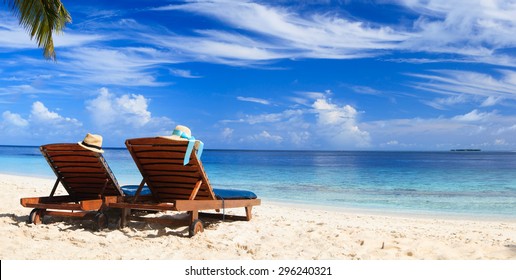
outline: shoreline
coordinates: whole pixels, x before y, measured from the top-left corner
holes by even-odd
[[[271,205],[318,210],[323,210],[342,213],[365,215],[381,216],[386,217],[414,218],[427,219],[435,219],[435,218],[447,220],[457,220],[480,221],[491,221],[512,222],[516,221],[516,216],[514,217],[502,215],[482,214],[473,214],[431,211],[422,211],[417,210],[409,211],[379,208],[371,208],[351,207],[327,205],[312,203],[308,203],[304,204],[297,201],[287,201],[268,199],[268,201]]]
[[[388,213],[372,213],[348,209],[262,200],[262,205],[253,208],[253,219],[248,222],[232,222],[210,221],[204,232],[191,238],[186,237],[188,232],[183,228],[174,229],[153,224],[135,223],[121,230],[111,228],[105,231],[97,232],[90,230],[87,222],[82,223],[77,220],[61,218],[51,218],[48,224],[30,225],[25,222],[31,209],[22,207],[18,202],[21,197],[48,195],[55,180],[43,178],[0,174],[0,185],[4,191],[0,205],[0,258],[4,260],[79,260],[84,259],[97,260],[108,259],[115,260],[146,259],[219,260],[223,259],[236,260],[246,259],[253,260],[430,260],[516,260],[516,221],[496,219],[466,219],[454,217],[399,215]],[[241,215],[244,209],[230,209],[225,213]]]

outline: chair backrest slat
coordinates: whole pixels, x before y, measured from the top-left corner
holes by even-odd
[[[101,154],[85,149],[75,143],[69,144],[50,144],[41,146],[40,150],[55,174],[59,177],[62,185],[70,195],[78,198],[87,197],[98,197],[106,185],[103,195],[124,195],[117,181],[106,162]]]
[[[211,186],[200,161],[196,157],[195,152],[192,152],[189,164],[184,165],[184,158],[188,143],[187,141],[173,140],[157,137],[151,138],[127,139],[126,145],[136,164],[155,198],[161,202],[165,202],[177,200],[188,199],[192,193],[197,182],[201,180],[202,184],[195,198],[197,200],[216,199]]]

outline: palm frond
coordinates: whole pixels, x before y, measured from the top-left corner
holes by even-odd
[[[49,59],[56,60],[56,55],[53,40],[53,33],[61,32],[65,27],[66,23],[71,22],[71,17],[60,0],[4,0],[4,2],[8,2],[9,6],[18,17],[21,25],[30,33],[31,39],[36,39],[39,47],[43,47],[44,56]]]

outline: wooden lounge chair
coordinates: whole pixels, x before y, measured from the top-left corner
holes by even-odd
[[[261,201],[252,192],[227,190],[217,191],[212,188],[201,162],[196,155],[196,151],[191,152],[188,164],[183,164],[189,141],[174,140],[158,137],[146,138],[130,139],[126,141],[126,145],[143,177],[143,181],[133,197],[119,197],[116,203],[109,202],[109,207],[122,208],[121,227],[125,226],[128,220],[140,220],[174,226],[189,226],[189,237],[203,230],[203,224],[198,218],[207,216],[219,218],[243,220],[249,221],[252,217],[252,207],[260,205]],[[168,218],[145,218],[130,214],[132,210],[169,211],[180,211],[188,213],[186,219],[179,220]],[[246,216],[230,216],[224,214],[225,208],[241,208],[245,209]],[[150,190],[151,196],[139,196],[140,191],[146,188],[145,183]],[[203,210],[221,210],[223,213],[199,213]]]
[[[102,154],[88,150],[75,143],[73,144],[52,144],[40,146],[40,150],[57,177],[56,181],[49,196],[45,197],[39,197],[21,198],[21,206],[33,208],[29,216],[29,223],[37,224],[42,222],[44,215],[54,216],[75,217],[94,220],[96,226],[100,229],[107,227],[108,220],[103,211],[110,200],[116,201],[117,197],[124,195]],[[60,182],[69,195],[54,195]]]

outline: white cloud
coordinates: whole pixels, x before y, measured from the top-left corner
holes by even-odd
[[[360,57],[381,56],[390,51],[400,51],[412,53],[423,51],[433,53],[447,52],[461,55],[452,61],[480,62],[516,66],[516,58],[498,50],[513,48],[516,44],[516,22],[514,15],[516,8],[510,1],[460,1],[457,5],[454,1],[434,0],[397,0],[397,4],[412,10],[419,19],[404,26],[395,26],[343,16],[333,12],[301,13],[293,7],[287,8],[271,3],[267,4],[248,1],[189,1],[183,4],[175,4],[157,8],[152,10],[189,12],[216,19],[226,25],[219,29],[191,30],[185,35],[169,30],[162,26],[148,26],[129,18],[113,21],[103,21],[90,28],[80,25],[84,32],[80,34],[73,30],[68,30],[55,38],[61,64],[60,71],[69,77],[63,83],[86,82],[99,85],[149,86],[164,86],[159,80],[159,66],[183,62],[196,61],[247,66],[255,66],[273,62],[278,59],[315,58],[348,59]],[[28,39],[28,35],[21,29],[15,19],[7,13],[2,13],[10,18],[0,21],[0,46],[4,48],[36,48],[36,44]],[[172,69],[169,73],[182,78],[201,78],[188,70]],[[375,89],[355,86],[354,90],[361,93],[376,94]],[[411,63],[435,61],[434,59],[417,57],[404,60]],[[107,47],[109,41],[127,41],[125,46]],[[484,106],[491,106],[498,98],[486,99]],[[133,43],[141,47],[127,47]],[[434,58],[442,62],[443,57]],[[115,13],[110,11],[107,18]]]
[[[373,147],[397,149],[436,150],[434,149],[446,150],[454,148],[478,148],[495,149],[499,148],[500,139],[505,139],[504,146],[512,146],[516,145],[516,141],[508,139],[516,139],[516,116],[506,115],[501,115],[495,112],[482,112],[477,109],[463,115],[458,115],[450,117],[428,118],[424,119],[420,118],[396,119],[378,121],[364,122],[360,124],[364,129],[370,132]],[[391,141],[395,138],[397,143]]]
[[[365,147],[370,145],[370,137],[368,132],[361,130],[357,124],[356,118],[358,113],[355,108],[349,105],[339,106],[326,99],[317,99],[312,106],[317,116],[317,127],[318,133],[322,134],[333,147],[355,145],[361,147]]]
[[[387,51],[398,50],[410,52],[449,53],[462,55],[456,61],[482,62],[500,65],[516,65],[516,59],[497,51],[516,46],[516,39],[512,34],[516,33],[516,5],[511,1],[467,0],[452,1],[438,0],[394,0],[397,4],[412,11],[419,18],[402,26],[390,26],[372,21],[360,21],[355,18],[339,16],[335,13],[322,13],[300,14],[295,9],[248,1],[225,1],[194,1],[183,4],[174,4],[154,9],[164,11],[185,11],[214,18],[236,30],[232,32],[217,30],[195,30],[196,36],[173,35],[169,36],[151,35],[159,45],[179,50],[193,58],[219,63],[236,64],[243,61],[252,62],[285,58],[320,58],[343,59],[383,55]],[[414,58],[411,63],[432,62],[431,58]],[[441,62],[443,58],[435,58]]]
[[[278,135],[272,135],[267,131],[263,130],[261,133],[252,135],[252,136],[247,137],[246,141],[259,142],[271,142],[277,144],[281,143],[283,141],[283,137],[282,137]]]
[[[463,122],[471,122],[486,121],[496,113],[490,113],[480,112],[476,109],[464,115],[460,115],[453,117],[453,120],[455,120]]]
[[[366,86],[351,86],[352,90],[358,93],[370,95],[380,95],[381,93],[380,91],[370,87]]]
[[[67,49],[60,52],[63,62],[63,67],[62,72],[74,77],[74,79],[68,78],[65,82],[73,83],[75,78],[81,83],[90,82],[96,84],[134,86],[162,86],[165,84],[156,81],[156,76],[150,69],[164,63],[172,63],[173,61],[169,59],[167,55],[155,49],[149,48],[104,48],[81,47]]]
[[[516,31],[516,4],[512,1],[468,0],[449,1],[443,0],[400,0],[399,2],[419,14],[419,19],[414,22],[415,35],[401,44],[400,47],[405,47],[410,50],[421,50],[433,53],[437,52],[454,53],[474,58],[480,62],[503,64],[504,56],[496,53],[498,49],[511,48],[516,45],[516,39],[513,35]]]
[[[237,100],[248,102],[250,102],[257,103],[265,105],[269,105],[270,103],[269,101],[261,98],[249,97],[245,97],[239,96],[238,95]]]
[[[286,137],[294,146],[295,147],[301,147],[306,146],[307,142],[308,144],[312,135],[309,131],[305,130],[308,125],[298,127],[303,128],[305,129],[299,129],[288,131],[288,136]]]
[[[202,78],[202,76],[193,75],[190,70],[176,69],[170,69],[170,73],[175,76],[185,78]]]
[[[95,126],[100,130],[109,134],[113,133],[118,135],[122,134],[155,135],[168,134],[167,132],[173,129],[171,120],[165,117],[153,117],[148,108],[150,100],[139,94],[129,94],[117,95],[109,92],[108,88],[100,88],[96,98],[86,101],[86,108],[89,112]]]
[[[511,100],[516,101],[516,72],[511,70],[497,70],[497,76],[483,73],[469,71],[447,70],[435,70],[430,74],[408,74],[423,81],[416,81],[409,85],[419,90],[423,90],[440,94],[446,95],[446,98],[438,98],[426,104],[439,109],[456,104],[471,102],[475,102],[484,107],[492,106],[496,105],[505,100]]]
[[[61,48],[58,55],[67,58],[73,68],[84,69],[85,77],[107,84],[159,85],[150,69],[161,63],[166,64],[188,61],[203,61],[226,64],[254,66],[280,59],[313,58],[348,59],[362,57],[381,56],[390,51],[442,53],[450,53],[462,55],[456,61],[480,62],[516,66],[516,59],[499,51],[513,48],[516,44],[516,34],[515,5],[512,1],[464,0],[456,1],[434,0],[389,0],[412,11],[418,19],[399,26],[383,24],[372,19],[368,21],[338,14],[334,12],[322,12],[302,13],[293,6],[287,8],[272,2],[268,4],[245,1],[188,1],[182,4],[173,4],[150,10],[157,11],[180,11],[192,13],[219,20],[224,26],[219,29],[191,30],[186,36],[160,26],[148,26],[128,17],[115,21],[102,21],[89,28],[84,24],[80,26],[84,32],[80,34],[73,30],[68,30],[63,34],[56,36],[56,46]],[[9,48],[35,48],[36,44],[32,42],[11,15],[4,13],[9,19],[0,22],[0,45]],[[101,47],[111,40],[134,42],[145,47],[145,51],[123,46],[117,49]],[[187,78],[198,78],[187,70],[175,69],[171,74]],[[434,61],[432,58],[410,58],[413,63]],[[108,11],[106,18],[117,16],[116,12]],[[106,75],[106,69],[112,70],[112,75]],[[383,0],[379,5],[387,3]]]
[[[332,125],[340,123],[345,119],[354,119],[357,113],[355,109],[349,105],[346,105],[342,107],[338,107],[337,105],[331,103],[326,99],[317,99],[313,104],[313,108],[317,111],[320,123],[324,125]]]
[[[59,127],[66,127],[70,126],[77,127],[83,126],[81,122],[74,118],[64,117],[55,112],[50,111],[41,101],[37,101],[33,103],[30,116],[30,121],[39,125],[49,126],[56,125]]]
[[[41,101],[37,101],[32,104],[30,114],[26,119],[22,115],[8,111],[3,112],[0,124],[0,132],[10,136],[10,138],[19,140],[19,143],[13,141],[13,144],[42,143],[49,141],[58,142],[67,142],[79,133],[82,133],[82,124],[78,119],[62,116],[56,112],[49,110]],[[14,140],[5,140],[9,142]]]
[[[508,145],[507,141],[504,139],[495,139],[494,144],[496,146],[504,146]]]
[[[245,1],[198,1],[177,5],[170,5],[153,9],[164,11],[171,10],[175,11],[180,10],[196,13],[215,18],[241,31],[240,34],[217,30],[196,30],[198,37],[173,35],[166,37],[152,35],[154,41],[161,45],[178,49],[185,53],[190,53],[192,57],[227,63],[236,63],[240,60],[255,61],[297,57],[318,58],[335,58],[342,59],[369,56],[376,51],[395,48],[397,43],[406,39],[408,35],[403,32],[396,31],[388,27],[377,27],[365,22],[353,21],[326,14],[316,14],[305,16],[298,14],[293,10]]]
[[[222,133],[222,138],[227,140],[231,140],[231,139],[233,135],[234,129],[226,127],[225,127],[222,132],[221,135]]]
[[[30,122],[19,114],[8,111],[4,111],[1,116],[0,123],[0,135],[7,136],[3,140],[3,144],[14,144],[18,145],[27,143],[26,141],[30,141],[33,136],[30,130]],[[25,140],[25,141],[20,141],[19,137]]]
[[[307,91],[298,93],[298,95],[303,96],[306,98],[313,99],[318,99],[325,98],[329,96],[331,96],[332,92],[331,90],[327,90],[323,92],[313,92]]]
[[[92,117],[96,125],[101,126],[108,126],[117,125],[121,123],[133,127],[140,127],[148,123],[151,118],[151,113],[147,109],[149,100],[145,99],[142,95],[123,95],[119,97],[109,92],[108,88],[101,88],[98,95],[95,99],[87,101],[87,110],[90,111]]]
[[[168,49],[179,55],[173,57],[178,61],[198,61],[239,66],[250,66],[259,65],[263,62],[288,57],[279,53],[275,53],[276,46],[269,44],[258,42],[252,39],[241,36],[237,36],[221,31],[195,31],[198,33],[197,37],[191,36],[170,35],[156,34],[141,34],[159,48]]]
[[[91,34],[93,35],[72,32],[67,30],[66,32],[60,33],[55,34],[53,38],[54,40],[54,44],[56,48],[80,47],[81,47],[91,43],[96,43],[102,41],[107,41],[108,37],[103,35]]]
[[[44,103],[37,101],[32,104],[29,116],[24,118],[21,114],[5,111],[1,114],[0,127],[0,133],[12,136],[12,140],[19,136],[24,141],[33,141],[27,143],[62,142],[71,142],[80,140],[86,132],[98,133],[104,136],[105,144],[112,146],[121,146],[125,139],[133,137],[155,136],[160,135],[170,135],[174,127],[173,121],[166,117],[153,117],[148,107],[150,101],[141,95],[135,94],[118,95],[110,93],[108,89],[101,88],[96,97],[87,101],[86,105],[90,118],[85,126],[78,119],[61,115],[55,110],[49,109]]]
[[[114,107],[118,101],[112,99],[115,99],[114,95],[110,94],[106,87],[99,90],[99,95],[95,99],[87,101],[86,106],[87,110],[90,111],[90,115],[94,122],[98,126],[103,126],[118,122],[118,113]]]
[[[463,94],[458,94],[460,95],[445,97],[447,98],[437,98],[432,101],[428,101],[424,103],[434,108],[439,110],[443,110],[447,107],[452,106],[458,104],[466,103],[472,100]]]
[[[288,97],[288,99],[297,104],[300,104],[309,107],[311,107],[314,101],[314,100],[327,98],[328,97],[332,95],[332,94],[331,90],[327,90],[324,92],[317,92],[309,91],[299,92],[298,91],[297,96],[292,97]]]
[[[117,112],[122,113],[122,116],[126,117],[129,122],[133,123],[137,126],[143,126],[147,124],[151,119],[151,113],[147,110],[148,104],[148,100],[142,95],[138,95],[133,94],[129,95],[123,95],[116,99],[116,108],[122,110],[117,110]]]
[[[385,144],[388,145],[397,145],[400,143],[396,140],[392,140],[390,141],[389,141]]]
[[[15,113],[11,113],[10,111],[4,111],[2,115],[4,121],[4,125],[12,125],[18,127],[25,127],[29,125],[29,122],[21,117],[20,115]]]
[[[28,31],[24,30],[13,15],[12,13],[2,12],[0,11],[0,35],[0,48],[9,50],[28,49],[34,49],[38,48],[36,40],[31,40]],[[66,32],[53,34],[54,47],[59,48],[83,46],[87,44],[107,40],[108,38],[102,35],[78,33],[68,30],[64,31]]]
[[[20,25],[16,19],[11,13],[0,11],[0,49],[14,50],[21,49],[37,49],[37,43],[30,40],[30,36]]]
[[[515,131],[516,133],[516,124],[513,124],[515,125],[504,127],[502,127],[498,128],[498,129],[494,134],[496,135],[503,134],[507,132],[511,132]]]
[[[284,112],[278,113],[263,114],[257,115],[249,115],[242,121],[250,124],[269,123],[277,123],[303,114],[303,110],[285,110]]]
[[[327,96],[332,95],[331,90],[324,93],[311,92],[301,93],[308,106],[295,110],[289,109],[276,113],[266,113],[246,116],[237,120],[226,120],[221,122],[225,124],[232,123],[236,125],[231,133],[252,143],[259,143],[258,140],[268,139],[272,143],[279,143],[294,148],[301,147],[307,149],[343,149],[369,146],[371,141],[369,133],[361,128],[357,120],[359,113],[351,105],[338,105],[332,102]],[[252,135],[252,137],[240,136],[245,134]],[[256,135],[255,131],[262,131]],[[238,126],[241,122],[244,126]]]
[[[44,92],[43,90],[39,90],[35,88],[31,85],[25,84],[21,84],[19,85],[14,85],[3,88],[0,87],[0,95],[13,95],[32,94]]]
[[[58,114],[54,112],[49,111],[48,108],[46,108],[42,102],[37,101],[33,103],[31,113],[31,119],[40,122],[48,122],[57,121],[61,119],[63,118]]]

